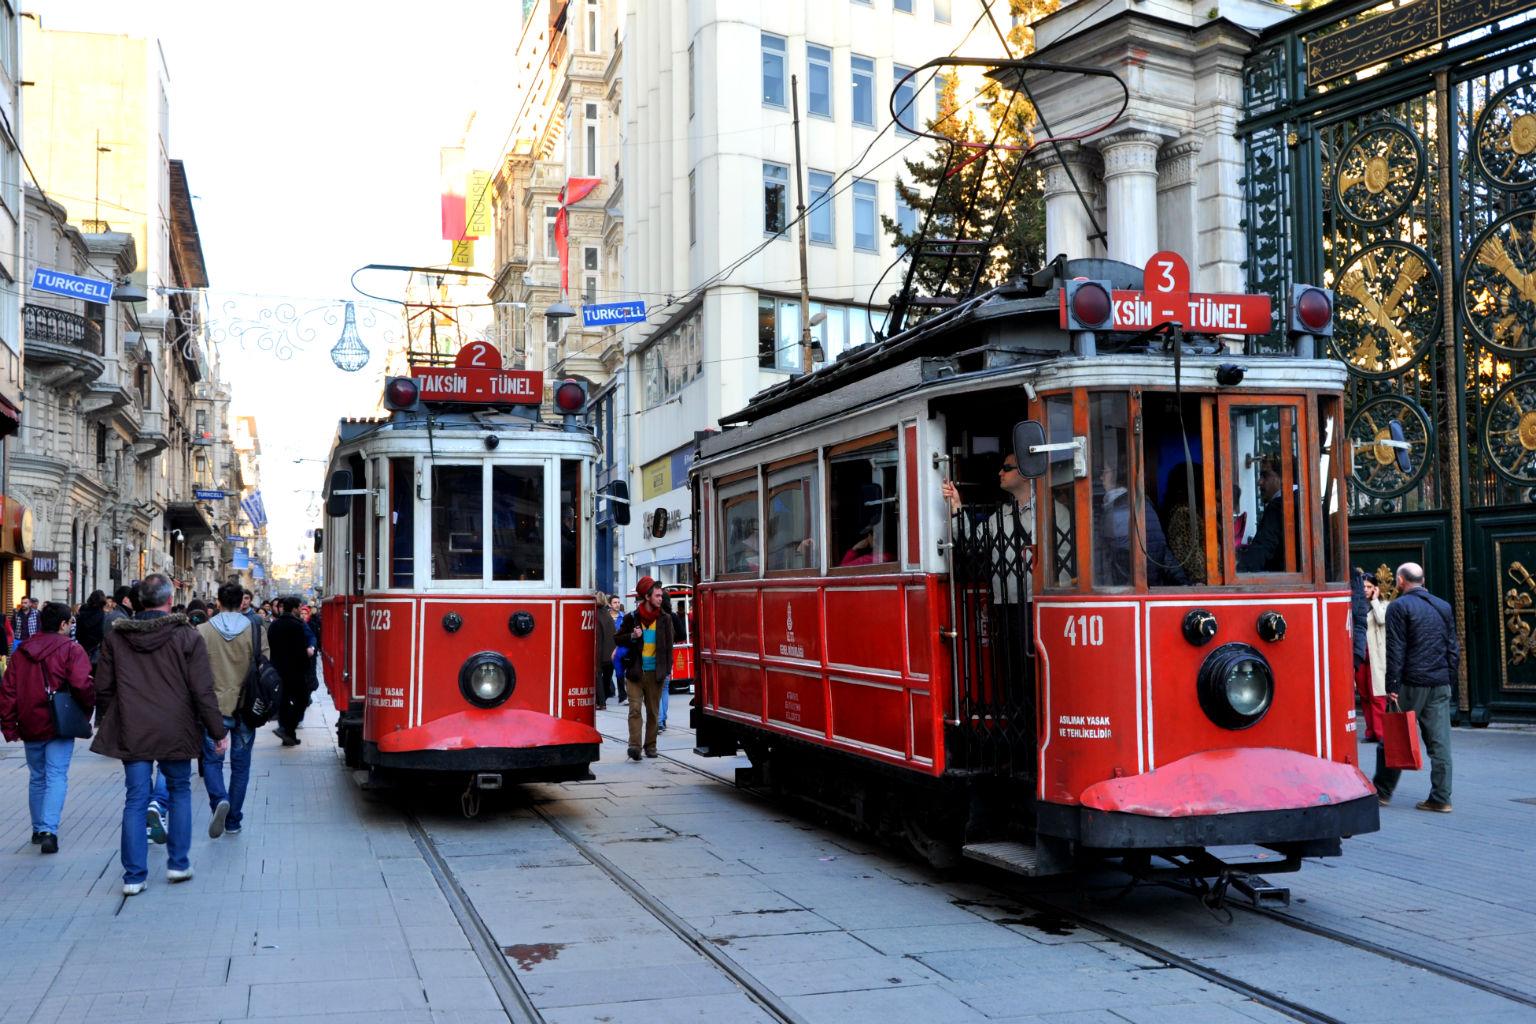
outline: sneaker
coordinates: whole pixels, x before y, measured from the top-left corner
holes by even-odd
[[[607,709],[607,703],[599,703],[595,706],[597,710],[602,711]]]
[[[1453,809],[1452,803],[1438,801],[1431,799],[1427,799],[1416,804],[1416,809],[1423,811],[1427,811],[1441,813],[1451,813]]]
[[[143,892],[147,883],[143,882],[125,883],[122,887],[122,892],[125,897],[137,895]]]
[[[659,733],[665,733],[667,729],[667,726],[665,722],[659,724],[658,729]]]
[[[194,877],[194,872],[190,867],[184,870],[174,869],[168,869],[166,875],[167,881],[173,884],[190,880]]]
[[[1391,800],[1391,796],[1388,794],[1383,794],[1379,792],[1377,794],[1378,804],[1383,807],[1388,806]]]
[[[234,826],[227,826],[224,830],[224,835],[239,835],[241,832],[241,826],[236,825]]]
[[[629,758],[633,761],[641,761],[641,754],[639,748],[629,747],[627,753]]]
[[[31,844],[36,845],[41,844],[44,833],[39,831],[33,831],[31,837]]]
[[[55,833],[41,833],[40,848],[41,854],[53,854],[58,852],[59,846],[58,839]]]
[[[166,817],[161,808],[152,803],[147,810],[146,822],[149,839],[156,844],[165,844],[167,840],[167,829]]]
[[[217,838],[226,833],[225,822],[230,810],[230,804],[228,800],[220,800],[214,810],[208,828],[208,837]]]

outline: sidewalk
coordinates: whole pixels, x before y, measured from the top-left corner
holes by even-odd
[[[334,710],[312,706],[296,747],[283,749],[267,728],[258,736],[242,834],[211,840],[205,835],[209,814],[201,781],[194,778],[193,880],[172,887],[165,882],[165,846],[151,846],[149,886],[143,894],[124,901],[118,852],[123,790],[121,764],[88,752],[88,741],[77,743],[57,856],[41,856],[31,844],[26,798],[27,772],[21,744],[0,744],[0,936],[0,1024],[70,1022],[172,1024],[244,1019],[272,1024],[489,1024],[507,1019],[455,919],[430,877],[422,879],[420,855],[395,810],[360,793],[338,759],[333,737]]]

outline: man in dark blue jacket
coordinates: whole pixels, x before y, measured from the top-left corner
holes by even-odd
[[[1424,589],[1425,573],[1419,564],[1408,562],[1400,566],[1395,577],[1400,596],[1388,606],[1386,618],[1387,648],[1386,684],[1390,709],[1416,712],[1421,733],[1431,764],[1431,790],[1429,798],[1415,805],[1421,810],[1451,813],[1450,694],[1461,659],[1451,607]],[[1378,748],[1374,781],[1381,804],[1389,803],[1402,771],[1385,767],[1384,744]]]

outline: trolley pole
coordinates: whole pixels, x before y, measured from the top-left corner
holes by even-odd
[[[792,122],[794,138],[797,211],[799,225],[800,309],[802,374],[810,374],[813,368],[811,327],[809,320],[809,305],[807,263],[807,234],[804,175],[802,170],[797,76],[791,75]]]

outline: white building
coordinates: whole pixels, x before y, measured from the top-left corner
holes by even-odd
[[[881,214],[911,224],[914,212],[898,208],[895,184],[906,159],[927,155],[929,143],[890,126],[892,88],[907,70],[950,53],[989,57],[1002,51],[976,0],[792,0],[776,5],[747,5],[721,0],[659,0],[628,12],[622,49],[623,290],[651,307],[650,321],[625,333],[628,435],[634,518],[623,539],[626,564],[618,574],[625,588],[647,573],[668,582],[688,578],[691,549],[687,468],[694,434],[800,368],[799,259],[794,229],[774,235],[795,217],[796,198],[791,76],[798,80],[809,239],[808,275],[812,315],[827,315],[813,330],[827,358],[872,339],[886,303],[902,282],[896,255],[880,223]],[[914,80],[908,124],[924,124],[936,114],[939,82],[926,73]],[[661,537],[649,535],[656,509],[666,509],[673,522]],[[761,247],[729,274],[717,274]]]

